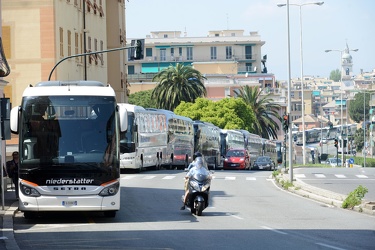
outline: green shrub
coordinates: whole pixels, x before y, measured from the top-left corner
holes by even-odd
[[[342,205],[342,208],[348,208],[352,209],[354,206],[362,204],[361,203],[361,201],[362,199],[368,191],[369,190],[361,185],[360,185],[353,191],[352,191],[344,201]]]

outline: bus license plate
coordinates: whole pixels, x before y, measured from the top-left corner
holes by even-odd
[[[78,202],[76,201],[62,201],[62,205],[65,206],[77,206]]]

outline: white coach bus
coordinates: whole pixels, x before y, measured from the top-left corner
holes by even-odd
[[[37,212],[50,211],[100,211],[109,217],[114,217],[120,208],[120,188],[119,139],[120,131],[125,131],[127,126],[127,120],[126,110],[119,107],[116,102],[114,89],[100,82],[94,81],[78,81],[74,82],[46,81],[26,88],[23,93],[21,106],[14,107],[11,111],[10,120],[11,132],[19,135],[19,176],[17,193],[19,197],[18,209],[23,212],[25,218],[34,218]]]
[[[168,131],[167,126],[166,115],[162,112],[154,110],[147,110],[140,106],[130,104],[120,103],[119,105],[127,110],[128,118],[128,127],[126,132],[121,133],[120,137],[120,160],[121,168],[126,169],[133,169],[140,172],[145,168],[152,167],[158,170],[168,157],[166,152],[167,148],[167,135]]]

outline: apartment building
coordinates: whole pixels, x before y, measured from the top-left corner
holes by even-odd
[[[122,47],[126,45],[125,22],[125,0],[110,1],[100,0],[59,0],[25,1],[2,0],[2,35],[6,45],[5,52],[12,72],[5,80],[9,82],[4,88],[5,96],[11,98],[12,105],[20,105],[22,92],[28,85],[47,80],[96,80],[110,84],[115,89],[118,100],[122,102],[127,101],[126,90],[126,70],[125,66],[126,56],[126,51],[120,51],[96,54],[83,57],[73,57],[62,62],[52,71],[55,65],[64,58],[83,53],[99,51]]]
[[[191,66],[198,70],[206,77],[205,84],[207,91],[207,98],[214,100],[221,99],[234,94],[234,90],[246,85],[257,86],[264,88],[275,88],[275,79],[274,75],[267,72],[266,65],[266,56],[261,54],[261,48],[265,43],[257,32],[250,32],[249,35],[245,35],[243,30],[220,30],[216,31],[209,31],[207,36],[197,37],[188,37],[185,32],[183,35],[181,31],[154,31],[145,38],[145,56],[144,60],[136,61],[128,61],[127,65],[128,75],[127,79],[129,84],[130,93],[152,89],[157,85],[152,80],[156,73],[170,66],[174,66],[178,63]]]

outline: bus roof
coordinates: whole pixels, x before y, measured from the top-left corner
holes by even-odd
[[[146,110],[156,111],[164,113],[166,115],[167,119],[168,120],[172,118],[176,118],[181,120],[190,121],[188,122],[193,122],[193,120],[191,118],[183,116],[178,115],[173,112],[169,110],[161,109],[150,108],[146,108]]]
[[[118,103],[118,105],[125,107],[128,112],[133,112],[142,110],[142,111],[146,110],[141,106],[135,105],[127,103]]]
[[[35,87],[31,86],[31,85],[24,90],[23,96],[80,96],[84,95],[91,96],[111,96],[115,97],[115,93],[112,87],[108,85],[106,87],[103,83],[95,81],[88,81],[70,82],[71,84],[68,82],[52,81],[50,82],[43,82],[37,83]]]

